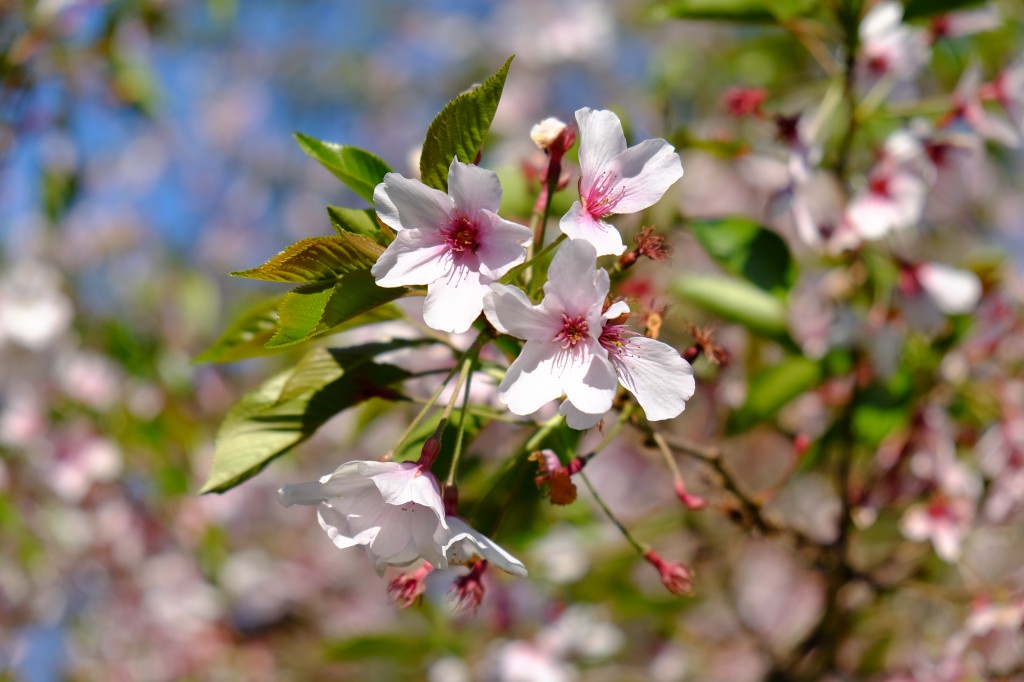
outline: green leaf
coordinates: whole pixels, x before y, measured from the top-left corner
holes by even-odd
[[[372,204],[374,189],[391,169],[383,160],[371,153],[360,148],[324,141],[299,133],[294,133],[295,138],[302,151],[319,162],[357,194]]]
[[[720,20],[740,22],[757,23],[784,21],[813,13],[819,4],[819,0],[666,0],[653,6],[653,15],[658,19],[670,18],[700,20]]]
[[[743,431],[770,418],[791,400],[818,385],[822,379],[824,374],[819,363],[802,357],[792,356],[751,378],[745,403],[729,417],[727,429],[733,433]]]
[[[346,274],[335,284],[317,284],[300,287],[284,296],[278,309],[279,322],[277,330],[265,345],[270,349],[282,348],[300,343],[310,339],[364,324],[401,318],[403,313],[397,308],[386,304],[410,293],[406,287],[385,288],[377,286],[372,275],[365,269]]]
[[[786,243],[778,234],[749,219],[741,217],[697,220],[691,222],[690,227],[697,239],[713,259],[726,270],[745,279],[760,288],[781,297],[785,295],[796,280],[796,268]]]
[[[327,212],[332,225],[340,236],[349,233],[361,235],[369,238],[386,247],[392,241],[392,237],[385,233],[377,221],[375,211],[371,209],[356,209],[333,206],[327,206]]]
[[[332,283],[351,272],[370,269],[383,251],[381,245],[364,236],[348,233],[333,236],[307,238],[293,244],[265,263],[255,268],[230,273],[235,276],[267,281],[298,283]]]
[[[332,416],[371,397],[397,397],[389,387],[410,375],[398,367],[373,363],[373,357],[382,353],[418,343],[414,341],[396,341],[343,349],[317,349],[312,351],[293,369],[279,373],[242,398],[227,415],[217,434],[213,466],[201,493],[224,492],[258,473],[272,460],[308,438]]]
[[[237,361],[269,354],[274,351],[266,349],[265,345],[274,334],[278,319],[278,308],[284,297],[280,296],[263,302],[247,311],[232,322],[216,341],[194,358],[194,362],[199,363],[216,362],[221,363]]]
[[[770,338],[790,347],[794,345],[788,334],[786,307],[778,298],[744,281],[715,275],[688,275],[676,280],[671,290],[675,295],[706,310],[728,321],[740,324],[757,334]]]
[[[909,0],[905,6],[904,15],[904,20],[917,19],[950,12],[981,4],[985,0]]]
[[[500,69],[477,87],[461,94],[447,104],[433,120],[428,129],[420,160],[420,170],[423,183],[436,189],[447,190],[447,176],[449,167],[454,157],[467,164],[475,161],[494,116],[502,93],[506,77],[513,57],[510,57]]]

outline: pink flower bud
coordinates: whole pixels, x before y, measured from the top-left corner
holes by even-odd
[[[675,491],[677,496],[689,510],[694,511],[704,509],[707,505],[707,501],[701,497],[690,493],[686,490],[684,482],[680,479],[675,482]]]
[[[692,574],[688,567],[679,562],[666,562],[652,549],[645,554],[645,558],[659,571],[663,584],[673,594],[679,596],[689,595],[692,591]]]
[[[430,468],[440,453],[442,441],[442,435],[446,425],[446,420],[442,419],[432,435],[425,440],[420,457],[417,461],[421,468],[428,469]]]

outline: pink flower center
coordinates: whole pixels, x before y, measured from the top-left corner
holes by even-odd
[[[624,187],[614,194],[610,194],[612,188],[618,178],[616,174],[610,171],[603,171],[596,179],[585,195],[580,186],[580,194],[584,209],[595,219],[599,219],[614,212],[615,207],[625,194]]]
[[[629,333],[625,325],[619,324],[605,324],[602,329],[602,332],[599,338],[600,345],[613,355],[621,355],[624,351],[625,341],[624,337]]]
[[[869,180],[869,191],[873,194],[884,197],[890,197],[890,177],[886,174],[875,173]]]
[[[878,75],[884,74],[889,68],[889,59],[884,55],[874,55],[869,58],[867,64],[868,68],[873,74]]]
[[[452,219],[442,231],[445,243],[452,252],[461,253],[465,251],[476,252],[480,246],[478,238],[479,229],[477,225],[464,215],[458,215]]]
[[[582,340],[588,336],[589,332],[589,326],[585,317],[581,315],[574,317],[570,317],[563,313],[562,318],[563,323],[561,329],[553,339],[562,342],[562,348],[573,348]]]

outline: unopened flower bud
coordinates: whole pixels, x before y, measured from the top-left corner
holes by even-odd
[[[446,426],[446,420],[442,419],[432,435],[426,439],[422,448],[420,458],[416,461],[423,469],[429,469],[433,464],[441,450],[443,432]]]
[[[686,490],[684,482],[680,479],[675,482],[674,488],[677,496],[689,510],[694,511],[704,509],[707,505],[707,501],[701,497],[690,493]]]
[[[566,134],[568,127],[565,123],[558,119],[553,117],[549,117],[534,125],[531,130],[530,136],[534,143],[542,150],[547,151],[558,142],[560,137]]]
[[[649,550],[644,557],[659,571],[664,586],[673,594],[679,596],[689,595],[692,591],[692,574],[688,567],[679,562],[666,562],[653,550]]]
[[[722,97],[722,106],[729,115],[739,118],[753,115],[762,119],[765,115],[761,108],[764,101],[767,97],[767,92],[760,88],[752,88],[734,87],[727,90]]]

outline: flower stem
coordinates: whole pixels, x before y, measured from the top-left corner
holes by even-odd
[[[430,410],[434,408],[438,399],[448,382],[467,358],[475,358],[483,347],[491,338],[491,333],[484,331],[479,334],[470,347],[460,357],[460,362],[451,369],[419,412],[411,421],[392,449],[383,456],[381,460],[390,460],[424,418]],[[460,373],[459,385],[453,393],[453,398],[446,407],[444,415],[445,420],[450,415],[454,402],[454,398],[462,384],[463,378]]]
[[[522,271],[527,268],[546,255],[567,239],[567,235],[563,234],[554,240],[538,253],[537,253],[523,263],[517,266],[507,273],[500,281],[502,283],[509,283]]]
[[[446,483],[447,487],[454,485],[457,470],[461,455],[465,431],[467,408],[469,404],[469,400],[472,378],[471,369],[475,362],[477,357],[467,357],[463,364],[463,368],[460,377],[460,384],[464,382],[465,386],[464,395],[453,455]],[[457,393],[457,389],[453,396]]]
[[[585,472],[580,472],[579,475],[589,490],[600,507],[625,538],[636,550],[641,556],[645,556],[651,550],[650,546],[643,543],[633,536],[632,534],[614,514],[599,495],[589,480]]]

